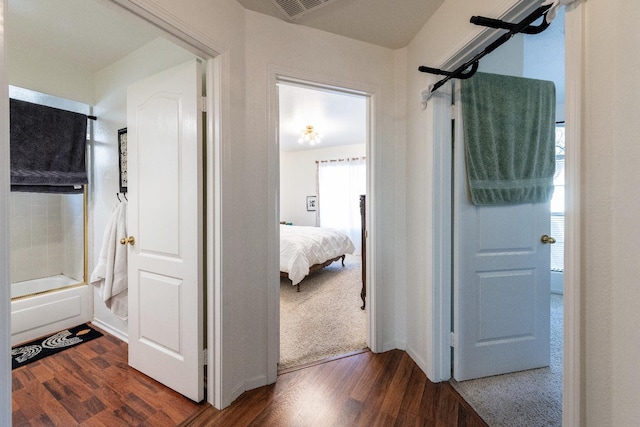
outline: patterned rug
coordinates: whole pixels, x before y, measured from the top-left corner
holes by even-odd
[[[12,348],[12,370],[66,349],[102,336],[103,334],[85,324],[56,333],[44,338],[40,338],[25,344]]]

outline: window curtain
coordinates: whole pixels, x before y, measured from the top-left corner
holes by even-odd
[[[361,218],[359,201],[360,195],[366,194],[366,160],[364,157],[317,162],[317,183],[318,207],[316,212],[318,226],[337,229],[348,235],[356,248],[356,255],[361,253]]]

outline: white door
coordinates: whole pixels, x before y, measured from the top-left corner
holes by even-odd
[[[542,243],[541,236],[550,234],[550,203],[525,204],[509,206],[474,206],[468,197],[468,182],[466,176],[460,98],[458,89],[454,152],[454,223],[453,318],[454,340],[453,377],[459,381],[548,366],[550,358],[550,257],[549,244]]]
[[[128,180],[129,201],[128,218],[128,232],[135,240],[129,244],[129,362],[131,366],[195,401],[203,400],[203,250],[202,119],[200,106],[201,92],[201,65],[195,60],[130,85],[127,96]]]

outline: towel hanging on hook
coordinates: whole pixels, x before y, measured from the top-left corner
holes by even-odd
[[[434,84],[429,85],[428,92],[423,94],[423,104],[433,95],[433,93],[451,79],[467,79],[473,76],[477,70],[480,59],[490,53],[509,40],[517,33],[534,34],[540,33],[546,29],[555,15],[555,9],[561,4],[567,4],[567,0],[549,0],[517,24],[510,23],[495,19],[477,16],[473,16],[470,20],[471,23],[492,28],[508,30],[479,53],[453,71],[449,71],[423,66],[419,66],[418,71],[438,75],[444,75],[445,77]],[[532,24],[543,16],[543,21],[537,25]],[[553,16],[547,19],[547,14],[553,8]]]

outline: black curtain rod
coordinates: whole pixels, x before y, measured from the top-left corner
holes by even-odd
[[[461,79],[466,79],[472,77],[478,69],[479,60],[506,42],[517,33],[534,34],[538,34],[545,30],[550,24],[546,19],[546,14],[553,5],[546,5],[537,9],[517,24],[510,23],[495,19],[477,16],[471,17],[470,22],[476,25],[480,25],[492,28],[509,30],[489,45],[482,51],[453,71],[446,71],[439,69],[423,66],[419,66],[418,71],[427,73],[447,76],[435,83],[429,92],[432,94],[448,81],[454,78]],[[537,25],[531,25],[542,16],[545,16],[541,24]]]
[[[95,121],[97,120],[97,116],[93,115],[87,115],[87,119],[93,120]],[[23,100],[22,102],[28,102],[32,104],[39,105],[44,105]],[[48,107],[50,108],[54,108],[59,110],[68,111],[57,107]],[[10,99],[14,99],[16,98],[12,98]],[[80,114],[82,114],[81,112]]]

